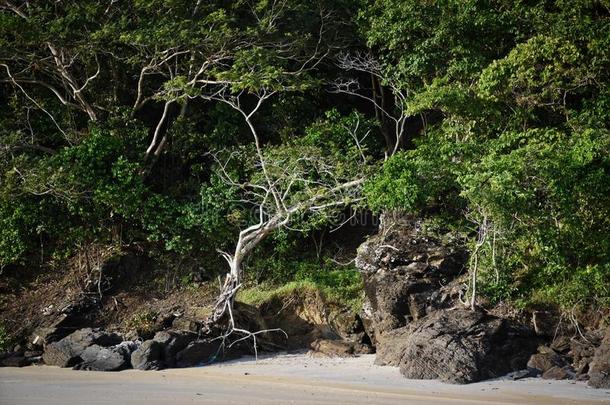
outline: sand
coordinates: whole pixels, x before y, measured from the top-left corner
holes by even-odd
[[[0,404],[49,404],[151,404],[354,404],[543,404],[610,404],[610,390],[591,389],[581,382],[528,379],[513,381],[502,379],[461,386],[425,380],[405,380],[395,367],[380,367],[373,365],[374,354],[353,358],[315,358],[305,354],[282,354],[256,360],[251,358],[203,367],[149,372],[130,370],[117,373],[87,372],[43,366],[36,366],[19,369],[11,368],[0,369]]]

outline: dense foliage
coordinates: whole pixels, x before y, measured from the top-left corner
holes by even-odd
[[[346,204],[377,212],[402,209],[465,232],[472,242],[485,292],[492,300],[557,303],[565,307],[610,304],[610,4],[606,0],[536,1],[500,0],[322,0],[303,2],[293,0],[211,1],[156,0],[116,2],[11,0],[0,5],[0,269],[18,273],[20,269],[50,266],[90,243],[141,245],[152,255],[187,258],[203,263],[209,273],[224,268],[217,251],[230,249],[240,231],[257,222],[261,209],[271,216],[283,206],[325,198],[324,209],[296,213],[288,226],[257,247],[259,254],[247,263],[258,281],[314,281],[350,292],[358,285],[351,270],[342,274],[323,257],[329,250],[312,256],[308,236],[334,227]],[[341,197],[341,204],[328,203],[341,184],[366,180],[362,188]],[[284,190],[285,201],[271,207],[263,189]]]
[[[610,152],[609,111],[610,23],[608,3],[592,1],[518,2],[514,1],[449,1],[436,4],[429,2],[375,1],[361,16],[369,30],[366,35],[369,46],[378,50],[390,70],[389,76],[410,93],[407,103],[408,114],[431,117],[423,135],[415,140],[416,148],[392,157],[367,189],[372,204],[379,209],[400,208],[417,211],[432,206],[443,212],[467,217],[478,233],[487,292],[497,299],[516,298],[546,302],[558,302],[566,306],[593,302],[607,304],[610,293]]]

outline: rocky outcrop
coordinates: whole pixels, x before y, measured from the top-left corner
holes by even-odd
[[[378,234],[360,246],[356,263],[364,279],[365,297],[362,319],[365,329],[376,349],[376,364],[400,367],[402,373],[408,378],[435,379],[457,383],[466,383],[508,374],[513,379],[537,376],[547,379],[567,379],[590,380],[589,385],[596,387],[608,387],[610,371],[610,338],[609,331],[603,332],[585,328],[566,320],[559,308],[550,305],[538,306],[528,313],[512,313],[501,307],[490,308],[491,313],[466,309],[462,303],[463,287],[467,282],[466,253],[459,240],[448,235],[428,235],[419,220],[407,216],[385,215]]]
[[[596,388],[610,388],[610,326],[605,330],[605,335],[599,346],[595,351],[593,358],[590,364],[589,377],[590,375],[589,385]]]
[[[102,331],[98,329],[85,328],[79,330],[56,342],[51,343],[46,346],[42,357],[45,364],[63,367],[72,367],[82,362],[81,354],[90,346],[95,345],[103,347],[113,346],[121,343],[122,339],[119,335]]]
[[[456,241],[444,242],[425,233],[417,220],[406,217],[395,220],[390,224],[384,219],[385,224],[379,234],[371,238],[359,247],[356,264],[363,277],[365,293],[365,300],[362,318],[367,332],[374,344],[379,341],[384,333],[418,320],[439,309],[450,307],[459,292],[447,288],[441,291],[439,287],[447,284],[463,271],[466,259],[465,251]]]
[[[366,297],[362,319],[366,329],[377,350],[376,364],[398,366],[406,378],[437,379],[453,383],[467,383],[500,376],[521,370],[523,375],[529,375],[529,371],[525,370],[528,359],[536,350],[538,343],[533,331],[514,322],[484,313],[463,308],[459,300],[463,282],[460,277],[465,270],[467,255],[460,241],[450,236],[434,237],[427,234],[418,220],[408,217],[386,217],[382,218],[383,225],[378,234],[359,247],[356,264],[363,276]]]
[[[392,359],[392,363],[399,365],[402,374],[407,378],[424,379],[437,379],[451,383],[469,383],[501,376],[524,368],[529,357],[536,350],[537,344],[532,332],[507,320],[488,315],[480,311],[460,310],[440,310],[426,318],[414,323],[413,327],[403,329],[404,349],[400,351],[401,358]]]
[[[351,310],[328,301],[318,290],[306,288],[292,290],[284,295],[272,297],[256,306],[236,303],[234,314],[236,323],[240,328],[251,331],[264,330],[274,330],[276,331],[257,335],[258,349],[267,351],[290,350],[310,348],[313,343],[319,340],[343,340],[368,347],[361,350],[371,351],[370,341],[364,330],[361,318],[358,314]]]

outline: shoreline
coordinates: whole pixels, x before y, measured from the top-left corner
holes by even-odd
[[[152,405],[166,403],[191,403],[306,404],[310,403],[391,404],[429,403],[446,404],[486,403],[509,404],[597,404],[610,403],[610,390],[589,388],[584,382],[568,381],[555,381],[530,378],[514,381],[506,379],[491,380],[465,385],[455,385],[429,380],[408,380],[402,377],[396,367],[374,366],[374,354],[351,358],[322,358],[300,353],[259,356],[258,360],[248,357],[201,367],[155,371],[88,372],[45,366],[34,366],[18,369],[0,368],[0,401],[3,405],[16,404],[72,404],[83,403],[83,397],[91,404],[115,402],[119,404],[145,403]]]

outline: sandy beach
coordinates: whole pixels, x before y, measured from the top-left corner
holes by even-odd
[[[142,404],[239,404],[472,404],[593,404],[610,403],[610,390],[591,389],[581,382],[528,379],[513,381],[502,379],[461,386],[446,384],[435,381],[407,380],[402,377],[397,368],[373,366],[374,354],[355,358],[317,358],[304,354],[284,354],[271,357],[248,358],[204,367],[147,372],[130,370],[117,373],[85,372],[42,366],[35,366],[21,369],[9,368],[0,369],[0,405],[23,404]]]

